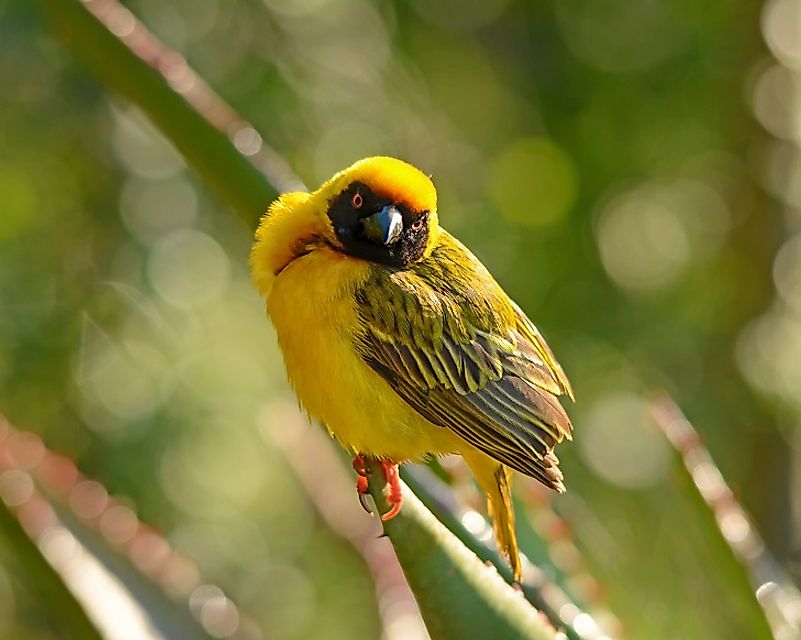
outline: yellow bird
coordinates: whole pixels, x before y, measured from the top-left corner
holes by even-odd
[[[428,177],[412,165],[390,157],[365,158],[333,176],[313,193],[286,193],[271,204],[257,231],[250,261],[255,284],[263,295],[283,353],[288,375],[304,408],[324,424],[332,436],[356,456],[353,467],[364,476],[362,454],[382,460],[391,510],[382,518],[394,517],[402,501],[396,463],[461,453],[486,495],[497,542],[519,582],[522,574],[511,497],[511,469],[519,471],[560,492],[565,490],[553,446],[572,435],[571,423],[556,396],[573,396],[569,381],[537,328],[505,293],[478,259],[462,244],[438,225],[436,190]],[[361,494],[367,490],[363,476],[356,483]]]

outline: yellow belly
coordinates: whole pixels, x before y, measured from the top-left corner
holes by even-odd
[[[268,312],[275,327],[289,377],[302,404],[309,413],[323,422],[331,434],[352,451],[391,459],[395,461],[416,460],[432,454],[454,453],[465,445],[450,430],[432,425],[413,410],[374,372],[361,359],[354,349],[354,335],[359,327],[353,297],[354,288],[366,278],[368,265],[360,261],[345,258],[324,247],[292,261],[275,280],[267,301]]]

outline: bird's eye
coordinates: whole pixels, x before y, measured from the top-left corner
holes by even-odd
[[[423,226],[424,222],[424,216],[421,216],[415,220],[411,225],[411,229],[415,231],[419,231]]]
[[[357,209],[361,208],[363,204],[363,199],[362,195],[358,192],[357,192],[353,195],[352,200],[352,206]]]

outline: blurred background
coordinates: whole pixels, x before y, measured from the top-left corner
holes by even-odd
[[[699,3],[690,0],[486,1],[364,0],[241,1],[131,0],[126,5],[244,115],[312,187],[363,155],[396,154],[431,173],[439,191],[442,225],[470,246],[546,335],[575,386],[575,443],[559,449],[569,492],[554,503],[568,518],[603,599],[622,621],[627,637],[710,637],[708,617],[727,610],[715,583],[715,565],[679,496],[669,446],[647,418],[646,402],[654,389],[668,390],[695,423],[736,494],[753,515],[771,553],[798,581],[801,577],[801,234],[801,5],[795,0]],[[172,148],[137,111],[109,96],[49,33],[29,1],[0,0],[0,407],[14,425],[35,432],[130,505],[249,613],[265,639],[374,637],[382,634],[372,581],[361,557],[319,517],[275,443],[275,433],[292,427],[295,408],[272,332],[246,268],[251,232],[212,198]],[[15,573],[0,563],[0,638],[59,638],[58,628]]]

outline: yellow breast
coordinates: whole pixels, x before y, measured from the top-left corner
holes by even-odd
[[[331,434],[352,451],[392,459],[396,461],[420,459],[428,454],[454,453],[461,443],[449,430],[434,426],[414,411],[376,374],[362,361],[354,346],[360,325],[354,299],[354,290],[367,278],[369,266],[364,262],[345,257],[327,248],[319,248],[290,263],[275,280],[267,301],[268,311],[276,330],[289,377],[301,402],[309,413],[323,422]]]

